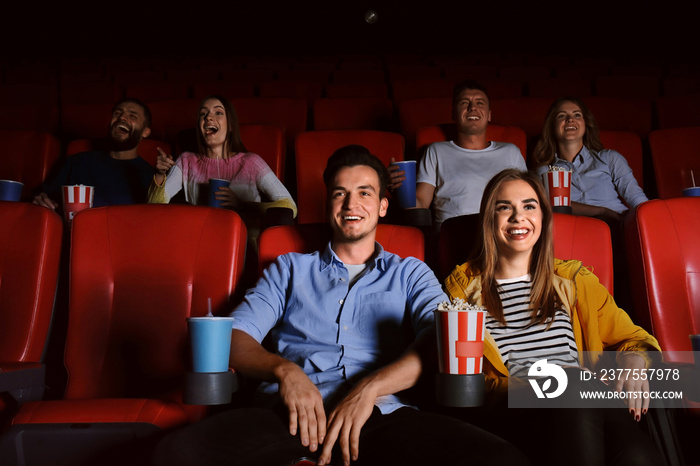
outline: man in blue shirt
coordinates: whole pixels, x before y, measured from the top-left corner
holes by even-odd
[[[42,192],[35,197],[32,203],[54,210],[59,207],[62,198],[61,187],[65,185],[75,185],[79,184],[95,186],[93,207],[138,203],[145,203],[147,190],[154,173],[154,168],[137,154],[138,145],[141,139],[150,136],[151,115],[147,106],[139,100],[128,98],[117,102],[113,108],[109,130],[109,151],[90,151],[69,156],[56,178],[43,185]]]
[[[422,412],[408,406],[397,394],[415,385],[422,373],[425,355],[435,355],[433,311],[446,297],[432,271],[416,258],[402,259],[386,251],[374,240],[378,221],[387,214],[388,202],[385,196],[387,173],[380,160],[360,146],[346,146],[331,155],[324,176],[328,194],[328,215],[333,237],[324,250],[309,254],[289,254],[279,257],[231,315],[234,317],[230,363],[243,375],[263,380],[260,390],[264,402],[273,409],[246,408],[224,412],[167,437],[156,452],[157,464],[290,464],[301,456],[316,457],[319,465],[329,464],[332,452],[344,465],[356,460],[360,464],[521,464],[520,453],[501,439],[451,417]],[[261,345],[268,334],[273,348],[269,351]]]

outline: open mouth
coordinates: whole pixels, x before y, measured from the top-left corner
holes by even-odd
[[[115,125],[115,128],[118,133],[124,134],[128,134],[131,132],[131,128],[127,125],[122,123],[118,123],[120,124]]]
[[[480,118],[479,116],[471,115],[473,116],[469,116],[468,115],[467,120],[473,121],[477,121],[481,119]]]
[[[343,216],[343,220],[351,222],[356,221],[358,221],[362,219],[362,217],[358,216]]]
[[[522,239],[530,233],[530,229],[520,228],[515,228],[507,230],[507,234],[511,237],[517,240],[518,239]]]
[[[205,126],[204,129],[205,135],[209,135],[216,134],[219,130],[220,129],[214,126],[210,125],[209,126]]]

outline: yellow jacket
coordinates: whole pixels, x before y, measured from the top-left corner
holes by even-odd
[[[570,316],[581,364],[593,370],[602,356],[602,351],[661,351],[656,339],[643,329],[633,323],[628,314],[618,307],[607,290],[593,273],[576,260],[563,260],[555,259],[553,285],[560,300]],[[472,304],[482,305],[481,282],[478,275],[468,275],[468,262],[456,267],[444,284],[449,297],[461,298]],[[493,337],[487,331],[484,346],[486,386],[488,391],[505,392],[508,385],[508,372]]]

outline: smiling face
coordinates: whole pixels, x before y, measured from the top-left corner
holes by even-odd
[[[543,215],[537,193],[526,181],[521,180],[505,181],[495,194],[495,223],[496,243],[500,254],[509,258],[519,255],[530,255],[541,234]]]
[[[358,165],[340,169],[336,174],[329,188],[328,208],[331,226],[334,233],[334,242],[354,243],[367,238],[374,243],[374,234],[380,217],[385,217],[389,200],[380,196],[379,176],[374,169],[366,165]]]
[[[146,121],[143,107],[133,102],[123,102],[114,108],[110,123],[110,136],[115,150],[120,151],[124,151],[131,150],[137,147],[141,139],[150,135],[150,128],[144,126]]]
[[[585,134],[586,128],[585,120],[581,108],[576,104],[569,101],[564,101],[558,108],[555,116],[554,125],[554,130],[556,138],[558,142],[578,142],[582,144],[583,138]]]
[[[224,106],[218,99],[208,99],[201,105],[199,116],[199,128],[208,148],[210,149],[223,147],[226,140],[228,129],[228,123]]]
[[[460,132],[470,134],[477,134],[484,133],[491,118],[490,106],[488,98],[484,92],[478,89],[465,89],[453,103],[453,119],[457,125]]]

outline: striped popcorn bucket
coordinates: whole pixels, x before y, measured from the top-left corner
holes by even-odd
[[[543,182],[548,194],[551,206],[553,207],[566,206],[570,206],[571,204],[570,194],[571,190],[571,172],[567,170],[553,170],[542,174]]]
[[[485,330],[486,311],[435,310],[435,317],[438,346],[439,368],[440,373],[465,375],[480,374],[483,368],[483,346]]]
[[[92,207],[93,202],[94,190],[94,186],[76,185],[62,185],[63,204],[64,218],[70,222],[77,213],[87,208]]]

